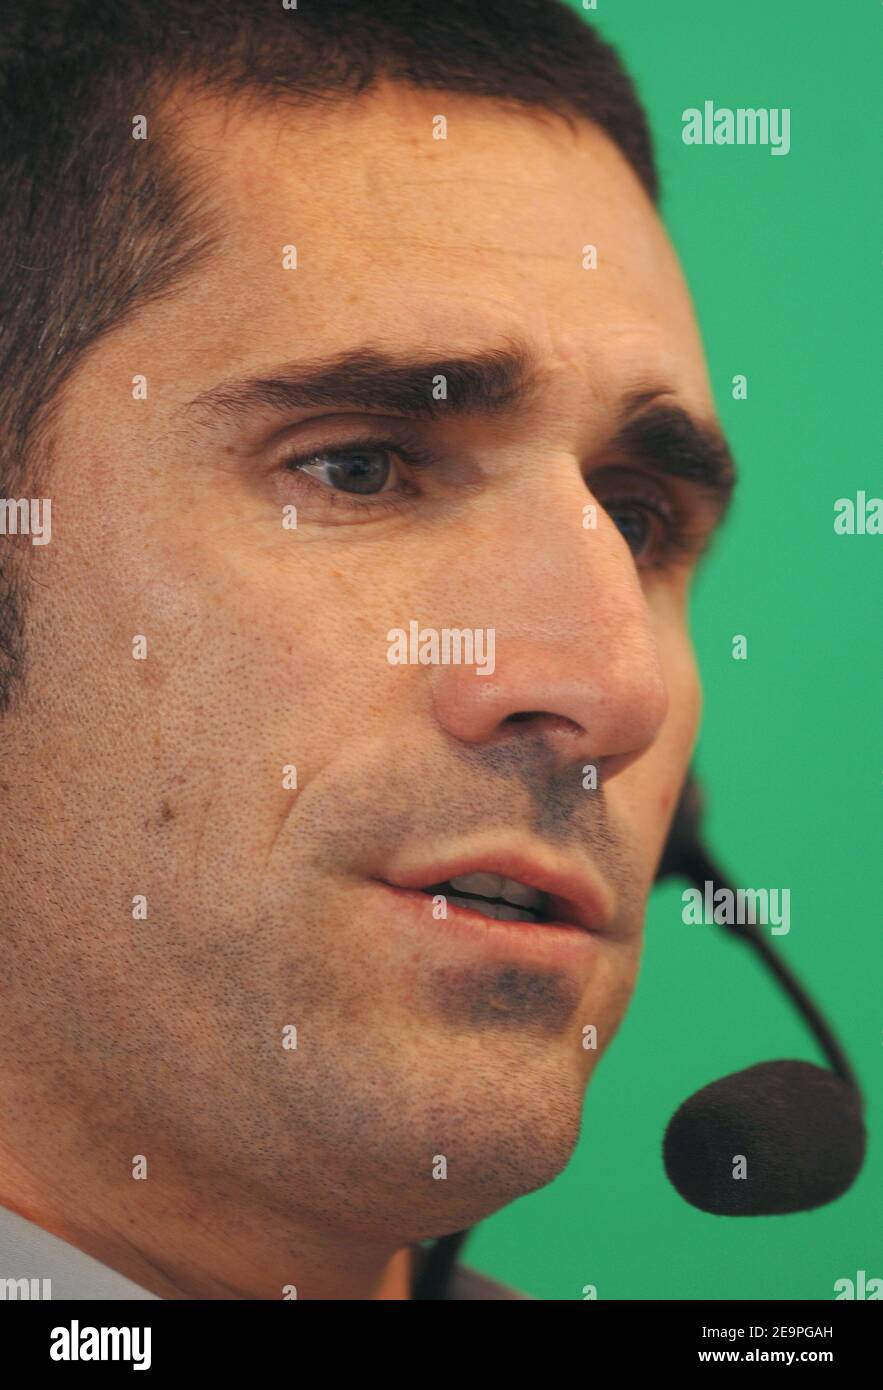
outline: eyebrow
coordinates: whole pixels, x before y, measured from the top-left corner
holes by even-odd
[[[509,342],[501,348],[445,359],[393,353],[367,345],[315,361],[300,362],[280,369],[272,376],[251,378],[223,383],[195,397],[186,408],[232,418],[259,408],[284,410],[343,405],[428,419],[443,419],[453,415],[492,414],[525,402],[538,378],[537,362],[524,344]],[[444,377],[445,398],[437,399],[434,394],[437,377]]]
[[[184,409],[217,418],[233,419],[268,410],[281,412],[319,407],[346,407],[440,421],[454,416],[510,414],[528,404],[542,378],[538,361],[526,343],[508,339],[501,347],[449,358],[396,353],[369,345],[344,351],[330,357],[283,366],[266,375],[227,381],[196,396]],[[667,477],[685,480],[704,490],[712,500],[720,520],[726,512],[736,481],[735,461],[719,426],[712,420],[698,419],[681,406],[664,401],[674,393],[666,386],[646,386],[630,391],[622,403],[616,432],[603,451],[622,454]],[[437,399],[438,378],[444,379],[444,397]]]

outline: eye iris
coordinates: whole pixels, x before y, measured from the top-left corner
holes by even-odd
[[[633,553],[638,556],[646,546],[649,538],[651,522],[646,513],[638,508],[622,506],[618,508],[610,508],[610,514],[612,519],[617,526]]]
[[[332,456],[323,456],[321,460],[305,466],[304,471],[310,472],[337,489],[353,493],[372,493],[382,491],[389,481],[391,470],[389,454],[383,450],[351,450],[344,457]]]

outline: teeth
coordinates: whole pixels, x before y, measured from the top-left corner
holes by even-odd
[[[506,879],[499,875],[483,872],[477,872],[450,879],[450,886],[464,893],[478,894],[488,898],[501,898],[518,907],[529,908],[536,912],[542,910],[547,900],[547,895],[527,885],[514,880]]]
[[[500,897],[504,882],[502,876],[481,872],[477,872],[450,879],[451,886],[465,893],[475,893],[491,898]]]
[[[523,910],[517,907],[500,904],[496,908],[496,916],[498,920],[519,921],[537,922],[537,918],[534,912]]]
[[[500,891],[499,896],[509,902],[519,906],[531,908],[536,911],[542,908],[546,899],[546,894],[529,886],[513,880],[505,880]]]
[[[475,872],[455,877],[439,885],[427,887],[424,891],[447,896],[451,902],[498,920],[535,922],[542,919],[549,902],[548,895],[521,882],[488,872]]]
[[[447,900],[450,904],[463,907],[495,920],[520,921],[536,923],[537,919],[533,913],[505,904],[488,901],[481,901],[476,898],[466,898],[449,893]]]

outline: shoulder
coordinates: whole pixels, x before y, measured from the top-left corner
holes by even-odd
[[[449,1299],[456,1300],[529,1300],[530,1296],[479,1273],[465,1266],[457,1265],[452,1273],[450,1286]]]

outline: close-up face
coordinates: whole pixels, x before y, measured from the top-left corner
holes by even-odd
[[[149,1151],[154,1181],[143,1201],[173,1205],[192,1187],[365,1234],[391,1246],[460,1229],[553,1179],[574,1152],[587,1082],[623,1017],[637,978],[646,902],[697,733],[700,693],[688,627],[689,582],[721,513],[727,484],[703,354],[686,285],[658,214],[623,155],[599,129],[483,99],[384,84],[366,96],[313,110],[262,110],[181,96],[180,158],[198,168],[222,236],[192,275],[96,344],[66,385],[51,430],[52,542],[30,566],[27,681],[5,725],[19,929],[8,966],[10,1004],[34,1073],[44,1067],[58,1130],[109,1187],[127,1182],[131,1156]],[[473,661],[445,642],[451,630],[470,633]],[[51,922],[51,967],[39,944]]]

